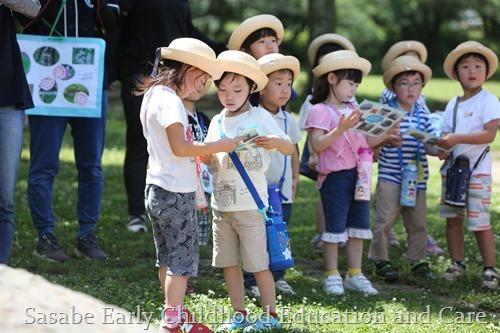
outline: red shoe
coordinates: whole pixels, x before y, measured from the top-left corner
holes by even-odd
[[[210,328],[203,324],[196,322],[194,317],[188,309],[184,309],[181,314],[181,320],[178,325],[172,328],[168,327],[165,322],[165,317],[160,324],[160,328],[159,332],[162,333],[214,333]]]

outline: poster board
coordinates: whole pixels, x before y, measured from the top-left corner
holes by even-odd
[[[384,104],[366,100],[359,104],[359,109],[361,113],[361,117],[359,121],[352,129],[359,132],[373,136],[378,137],[383,135],[393,127],[396,123],[400,122],[407,113],[407,111],[392,107]]]
[[[22,34],[18,34],[17,37],[21,52],[25,72],[35,106],[35,108],[25,111],[29,115],[69,116],[101,118],[105,44],[104,40],[98,38],[52,37]]]

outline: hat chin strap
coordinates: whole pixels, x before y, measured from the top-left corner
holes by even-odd
[[[158,69],[161,53],[161,47],[158,47],[155,52],[155,56],[154,67],[150,75],[150,77],[154,78],[155,77],[158,75]]]

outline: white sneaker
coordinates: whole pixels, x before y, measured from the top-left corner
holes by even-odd
[[[245,293],[250,297],[259,298],[261,297],[260,292],[257,286],[252,286],[248,288],[246,286],[245,289]]]
[[[373,287],[370,281],[361,273],[356,275],[351,277],[352,276],[347,275],[344,281],[344,287],[347,289],[359,291],[369,295],[377,295],[378,291],[374,288]]]
[[[495,270],[491,269],[486,269],[483,273],[482,278],[483,282],[482,283],[482,288],[485,290],[495,290],[499,289],[499,275]]]
[[[326,293],[336,295],[341,295],[344,293],[344,289],[341,276],[338,274],[331,274],[325,279],[324,284],[324,289]]]
[[[286,280],[279,280],[275,282],[275,284],[276,290],[281,293],[284,294],[296,295],[295,291],[293,289],[288,283]]]
[[[465,268],[459,265],[454,262],[454,263],[447,268],[446,272],[441,275],[442,278],[450,282],[453,282],[459,278],[465,276],[466,272]]]

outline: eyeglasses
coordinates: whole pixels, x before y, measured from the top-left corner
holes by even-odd
[[[408,89],[411,87],[418,89],[423,87],[423,82],[418,82],[410,83],[406,81],[402,81],[404,82],[396,82],[396,85],[400,86],[401,88]]]

